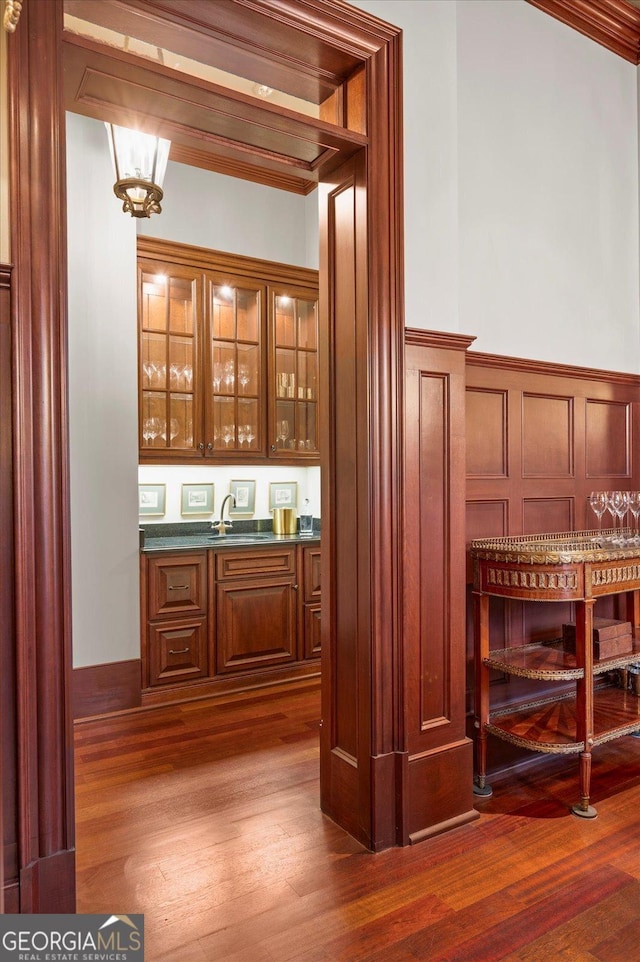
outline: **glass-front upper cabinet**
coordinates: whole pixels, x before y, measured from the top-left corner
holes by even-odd
[[[264,452],[264,415],[263,340],[265,305],[265,287],[241,280],[209,276],[207,280],[207,301],[209,314],[208,362],[205,376],[206,398],[207,451],[221,458],[233,455],[237,462],[239,454],[255,456]]]
[[[150,238],[138,237],[139,415],[140,462],[153,463],[200,461],[267,464],[274,459],[289,463],[318,461],[318,334],[317,271]]]
[[[297,290],[270,288],[271,388],[272,401],[269,421],[270,451],[272,457],[304,459],[318,459],[318,310],[317,297]]]
[[[202,409],[198,375],[199,353],[199,327],[197,319],[201,311],[201,275],[188,268],[171,265],[140,262],[139,267],[139,322],[140,328],[139,351],[139,440],[141,456],[149,455],[152,460],[161,452],[167,458],[201,457],[202,429]]]

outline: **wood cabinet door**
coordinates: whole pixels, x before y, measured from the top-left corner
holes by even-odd
[[[278,459],[317,460],[319,456],[318,425],[318,303],[317,292],[297,289],[284,285],[269,288],[269,421],[268,444],[269,456]]]
[[[303,656],[306,659],[319,657],[321,652],[321,607],[320,603],[304,604],[303,621],[304,619]]]
[[[266,406],[265,401],[266,388],[264,344],[266,287],[262,284],[254,283],[249,278],[235,278],[228,275],[207,274],[206,289],[206,348],[204,374],[205,404],[205,455],[220,460],[238,460],[238,456],[249,459],[265,455]]]
[[[207,613],[207,556],[205,551],[197,553],[150,557],[148,564],[148,620],[185,614]]]
[[[320,546],[307,547],[302,547],[303,597],[305,603],[315,602],[319,602],[321,595],[321,550]]]
[[[207,644],[207,619],[182,619],[149,626],[149,686],[164,685],[203,677],[208,674]]]
[[[141,460],[159,462],[202,458],[205,446],[203,427],[203,401],[201,387],[201,343],[203,274],[195,269],[166,262],[139,260],[138,267],[139,385],[139,447]]]
[[[216,671],[224,673],[292,662],[296,659],[296,617],[297,591],[292,580],[274,582],[262,579],[217,584]]]

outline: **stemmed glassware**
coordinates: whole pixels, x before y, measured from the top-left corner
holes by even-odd
[[[176,437],[179,432],[179,421],[175,418],[171,418],[168,424],[165,421],[162,427],[161,434],[162,439],[166,441],[168,437],[172,441]]]
[[[635,544],[640,543],[640,537],[638,527],[638,518],[640,514],[640,491],[630,491],[628,494],[628,503],[629,509],[634,519],[634,532],[631,540]]]
[[[244,392],[249,381],[249,373],[247,365],[239,365],[238,370],[238,380],[242,388],[242,392]]]
[[[235,440],[235,424],[226,424],[222,426],[222,439],[227,447],[228,447],[231,441]]]
[[[598,521],[598,530],[601,531],[602,525],[602,517],[607,508],[607,503],[606,492],[602,491],[592,491],[589,496],[589,503]]]
[[[152,445],[155,440],[162,432],[162,424],[161,419],[155,417],[145,418],[143,425],[143,438],[146,444]]]
[[[623,526],[623,519],[627,512],[628,508],[628,492],[615,490],[610,493],[610,501],[612,512],[618,519],[620,523],[620,532],[619,537],[615,540],[619,543],[624,543]]]
[[[281,442],[281,446],[284,447],[286,446],[286,442],[290,435],[289,424],[287,420],[282,420],[277,422],[276,431],[277,429],[277,440]]]

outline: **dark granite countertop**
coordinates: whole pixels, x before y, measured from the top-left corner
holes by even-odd
[[[223,549],[228,548],[270,546],[285,544],[318,544],[320,540],[320,530],[314,527],[313,535],[275,535],[272,530],[259,530],[245,522],[240,522],[223,536],[212,530],[210,524],[186,524],[148,525],[140,526],[141,533],[140,548],[142,552],[191,550],[207,548]]]

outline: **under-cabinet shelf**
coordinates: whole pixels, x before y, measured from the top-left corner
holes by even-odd
[[[541,642],[490,651],[489,656],[483,659],[483,663],[489,668],[509,674],[535,680],[567,681],[584,677],[584,670],[577,665],[575,654],[565,650],[561,638],[549,641]],[[640,661],[640,637],[634,633],[632,649],[628,652],[593,662],[593,674],[595,675],[626,666]]]
[[[537,752],[570,754],[584,752],[584,742],[577,740],[576,695],[570,694],[565,696],[544,698],[521,705],[516,709],[505,709],[491,713],[486,732],[517,746]],[[609,686],[595,689],[593,695],[593,745],[597,745],[633,732],[640,730],[640,697],[622,689]]]

